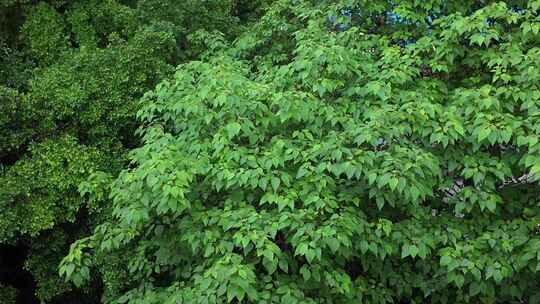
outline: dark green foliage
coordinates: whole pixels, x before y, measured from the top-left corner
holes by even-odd
[[[37,107],[50,109],[44,122],[49,123],[48,129],[54,127],[56,131],[67,131],[90,143],[94,144],[106,138],[127,141],[131,137],[134,126],[133,117],[137,110],[137,99],[160,79],[167,75],[171,68],[166,61],[171,55],[174,45],[174,41],[169,33],[157,31],[147,28],[140,31],[128,42],[119,41],[105,49],[84,49],[66,57],[63,61],[55,64],[39,72],[30,83],[32,101]]]
[[[6,87],[0,86],[0,113],[10,113],[10,115],[4,115],[0,116],[0,159],[10,158],[10,154],[17,152],[21,147],[33,134],[35,132],[32,128],[33,116],[31,107],[27,98],[26,98],[16,90]]]
[[[105,169],[104,158],[97,149],[78,145],[72,137],[63,137],[56,139],[48,140],[42,143],[30,146],[30,155],[18,161],[7,169],[0,177],[0,201],[2,213],[0,220],[0,242],[13,242],[15,238],[21,235],[37,236],[41,231],[49,229],[59,223],[73,222],[79,209],[86,202],[77,193],[78,186],[92,171]]]
[[[209,31],[216,30],[220,30],[228,34],[232,35],[236,27],[235,23],[236,19],[232,14],[236,1],[232,0],[211,0],[202,2],[194,0],[188,0],[179,2],[175,1],[145,0],[137,1],[137,7],[138,17],[145,22],[149,22],[152,20],[166,21],[177,25],[182,34],[187,35],[189,32],[204,29]]]
[[[3,302],[1,303],[6,304],[14,304],[17,302],[15,302],[17,294],[17,290],[14,288],[10,286],[4,286],[0,283],[0,298],[1,298]]]
[[[225,31],[231,40],[238,28],[237,19],[232,16],[234,3],[219,1],[192,2],[162,1],[79,1],[52,0],[48,1],[0,1],[0,112],[0,197],[0,243],[10,243],[29,250],[25,268],[31,273],[37,285],[35,292],[38,298],[49,303],[95,303],[101,299],[113,299],[122,294],[125,287],[133,282],[122,265],[123,255],[109,256],[102,258],[100,273],[90,285],[82,289],[73,288],[72,284],[61,281],[56,267],[73,241],[86,235],[98,224],[110,217],[111,210],[106,199],[109,190],[108,179],[112,180],[126,163],[126,150],[139,145],[139,136],[134,133],[138,126],[135,115],[140,108],[139,99],[161,81],[171,76],[177,63],[201,52],[190,51],[186,39],[193,31]],[[160,5],[160,10],[146,11],[151,5]],[[8,301],[7,294],[0,297],[0,302]],[[91,195],[80,196],[86,193],[92,188]]]
[[[70,24],[76,44],[81,47],[105,47],[109,42],[109,36],[114,33],[122,38],[126,39],[133,34],[137,27],[134,10],[114,0],[101,1],[101,0],[79,1],[72,7],[68,13],[68,20]]]
[[[70,236],[62,228],[57,226],[55,229],[45,233],[41,233],[38,237],[32,239],[30,246],[29,258],[25,261],[25,268],[28,269],[35,279],[37,284],[37,288],[36,293],[39,299],[49,301],[55,297],[71,290],[71,286],[62,280],[56,275],[57,271],[57,265],[59,264],[62,254],[69,248],[68,244],[73,241],[67,238]]]
[[[29,46],[29,53],[42,65],[47,65],[52,63],[60,57],[62,53],[68,49],[68,34],[62,16],[52,7],[45,3],[41,3],[32,8],[21,30],[24,38]]]
[[[33,63],[27,59],[21,51],[14,50],[6,46],[0,38],[0,84],[1,84],[10,88],[21,89],[25,89],[29,78],[30,78],[32,73]]]

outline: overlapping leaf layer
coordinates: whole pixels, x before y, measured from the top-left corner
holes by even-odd
[[[275,1],[266,6],[263,16],[232,43],[216,32],[205,32],[206,43],[199,59],[179,65],[173,78],[162,82],[143,98],[142,108],[138,113],[144,143],[130,153],[131,165],[110,185],[113,216],[98,227],[93,235],[74,243],[59,272],[78,285],[93,276],[92,268],[102,274],[110,303],[535,303],[540,301],[539,285],[540,257],[540,33],[539,1]],[[99,176],[85,186],[93,199],[107,200],[99,191]]]

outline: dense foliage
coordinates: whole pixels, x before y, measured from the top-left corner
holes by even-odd
[[[5,0],[0,2],[0,81],[0,108],[5,115],[0,118],[0,244],[21,245],[28,253],[24,266],[34,277],[38,299],[58,303],[306,303],[540,303],[540,1],[350,1],[157,1],[56,1],[40,2]],[[18,291],[0,278],[0,296],[14,303]]]

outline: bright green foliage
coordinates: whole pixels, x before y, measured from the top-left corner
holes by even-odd
[[[127,279],[120,296],[103,299],[109,303],[535,303],[540,302],[540,141],[540,66],[539,1],[492,2],[462,1],[316,1],[282,1],[273,2],[263,17],[231,45],[216,37],[200,60],[179,65],[173,80],[164,81],[144,97],[138,116],[142,123],[143,145],[131,152],[132,167],[123,171],[111,186],[112,217],[99,226],[91,236],[74,243],[59,272],[77,285],[104,271],[103,262],[108,256],[117,257],[116,266]]]

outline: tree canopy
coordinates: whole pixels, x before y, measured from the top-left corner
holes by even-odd
[[[137,304],[224,303],[540,303],[540,1],[373,1],[351,0],[329,1],[266,0],[254,1],[42,1],[0,1],[0,41],[0,100],[4,116],[0,118],[0,244],[16,245],[28,252],[24,264],[36,283],[36,298],[53,303],[132,303]],[[0,277],[0,296],[15,302],[17,291]]]

